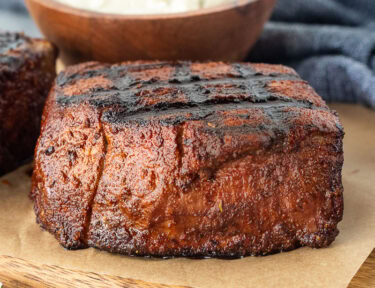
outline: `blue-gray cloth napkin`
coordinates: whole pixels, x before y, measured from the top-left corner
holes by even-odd
[[[286,64],[294,67],[301,76],[311,84],[324,99],[330,102],[335,101],[355,103],[362,103],[375,109],[375,0],[278,0],[270,22],[266,26],[259,40],[250,53],[248,61]]]

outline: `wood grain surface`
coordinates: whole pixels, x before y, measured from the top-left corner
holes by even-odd
[[[78,287],[82,288],[91,287],[100,288],[109,287],[118,288],[116,287],[129,288],[189,288],[185,286],[176,286],[145,282],[143,281],[126,278],[76,271],[61,268],[57,266],[41,265],[37,265],[21,259],[8,256],[0,256],[0,281],[3,285],[2,288],[11,288],[15,287],[26,288],[32,287],[39,288],[46,287],[63,288]]]
[[[56,266],[42,265],[36,265],[21,259],[5,256],[0,256],[0,281],[3,285],[3,288],[9,288],[18,287],[22,288],[35,287],[52,287],[56,288],[71,287],[92,287],[101,288],[107,287],[140,288],[188,288],[185,286],[175,286],[152,283],[127,278],[70,270],[61,268]],[[375,287],[375,248],[361,267],[347,288],[356,288]]]
[[[349,288],[358,288],[371,287],[375,287],[375,248],[370,255],[353,278],[348,287]]]

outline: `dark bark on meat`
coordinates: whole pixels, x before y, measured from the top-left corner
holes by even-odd
[[[1,121],[0,126],[0,175],[8,172],[15,168],[27,160],[31,160],[37,138],[39,136],[41,115],[45,100],[47,96],[55,75],[55,65],[56,51],[47,41],[31,39],[22,34],[14,33],[0,33],[0,117]]]
[[[343,160],[342,140],[344,133],[338,118],[308,84],[301,80],[291,68],[261,64],[189,63],[138,62],[112,65],[88,63],[72,67],[59,75],[47,102],[44,114],[41,133],[36,151],[32,191],[38,221],[42,227],[53,233],[63,246],[70,249],[93,247],[129,255],[237,257],[247,255],[262,255],[307,246],[318,248],[328,246],[338,234],[337,223],[342,219],[343,205],[341,175]]]

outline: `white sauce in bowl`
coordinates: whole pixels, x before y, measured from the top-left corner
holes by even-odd
[[[153,14],[180,13],[211,7],[226,3],[236,3],[236,0],[55,0],[61,3],[77,8],[103,13],[118,14],[130,15]]]

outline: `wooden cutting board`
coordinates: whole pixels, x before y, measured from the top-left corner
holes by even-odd
[[[0,282],[4,285],[0,288],[11,288],[15,287],[26,288],[32,287],[39,288],[45,287],[66,288],[74,288],[78,287],[83,288],[93,287],[98,288],[111,287],[115,288],[119,287],[134,288],[188,288],[185,286],[176,286],[152,283],[132,279],[86,272],[64,269],[58,266],[38,265],[21,259],[8,256],[0,256]]]
[[[375,287],[375,249],[374,249],[357,273],[350,283],[349,288],[358,288],[371,287]]]
[[[186,286],[175,286],[152,283],[126,278],[112,276],[93,273],[88,273],[79,271],[64,269],[57,266],[40,265],[36,265],[21,259],[5,256],[0,256],[0,280],[3,284],[3,288],[20,287],[20,288],[27,287],[54,287],[58,288],[81,287],[95,287],[97,288],[106,287],[147,288],[186,288]],[[353,288],[375,287],[375,248],[350,283],[348,287]]]

